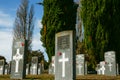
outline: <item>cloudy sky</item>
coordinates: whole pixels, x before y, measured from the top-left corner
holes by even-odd
[[[0,0],[0,55],[5,57],[7,61],[10,61],[11,60],[12,50],[12,43],[13,33],[12,35],[13,31],[14,21],[15,20],[17,8],[18,8],[21,2],[21,0]],[[33,50],[39,50],[39,49],[43,52],[44,52],[45,59],[48,60],[47,54],[45,52],[45,48],[42,47],[42,42],[40,42],[40,33],[39,33],[42,26],[41,21],[43,14],[43,6],[36,4],[37,3],[43,0],[29,0],[30,4],[33,4],[34,6],[35,12],[34,10],[35,14],[35,26],[33,38],[33,44],[32,42],[33,48],[32,46]]]

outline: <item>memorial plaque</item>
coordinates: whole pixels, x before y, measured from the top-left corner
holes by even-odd
[[[75,65],[76,63],[75,60],[76,62],[75,57],[75,51],[74,46],[75,46],[74,44],[75,38],[74,38],[75,36],[73,32],[74,31],[62,31],[64,32],[60,32],[55,35],[55,80],[75,80],[76,76],[76,68],[75,70],[76,65]]]
[[[12,57],[11,70],[11,79],[21,79],[25,78],[25,74],[26,70],[24,69],[26,69],[25,58],[26,58],[25,55],[25,40],[23,39],[16,39],[18,40],[14,40],[12,50]]]
[[[5,61],[3,58],[1,61],[0,59],[0,75],[3,75],[4,73]]]
[[[78,54],[80,55],[76,55],[76,74],[79,75],[85,75],[85,55],[83,54]]]
[[[116,63],[116,59],[115,52],[113,51],[107,51],[109,52],[105,52],[105,58],[106,66],[104,67],[106,67],[105,71],[105,75],[116,76],[117,75],[117,71],[116,66],[117,68]]]
[[[31,63],[32,61],[31,66],[31,74],[33,75],[37,75],[38,73],[38,57],[36,56],[31,58],[33,59],[32,60]]]

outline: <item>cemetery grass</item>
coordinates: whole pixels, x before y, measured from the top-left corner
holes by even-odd
[[[76,80],[120,80],[120,75],[118,76],[110,76],[96,75],[86,75],[84,76],[78,76],[77,75]],[[22,79],[25,80],[54,80],[54,75],[42,74],[40,75],[28,75],[27,74],[26,79]],[[10,79],[10,75],[0,75],[0,80],[11,80],[13,79]],[[15,80],[17,80],[16,78]]]

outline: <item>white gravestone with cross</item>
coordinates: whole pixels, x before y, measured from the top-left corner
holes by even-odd
[[[11,71],[10,69],[11,74],[10,78],[13,79],[24,79],[26,75],[26,60],[25,62],[26,58],[25,60],[26,56],[25,54],[26,52],[25,46],[27,46],[25,44],[27,40],[26,40],[22,38],[18,39],[15,39],[13,40],[12,53],[11,69]]]
[[[84,75],[86,73],[84,72],[84,68],[85,68],[85,60],[84,60],[85,58],[84,58],[84,54],[79,54],[79,55],[76,55],[76,64],[77,64],[77,68],[76,69],[78,68],[78,75]],[[76,71],[77,71],[77,70]]]
[[[63,58],[59,59],[59,62],[62,62],[62,77],[65,77],[65,62],[68,62],[70,60],[67,58],[65,58],[65,52],[64,54],[63,52],[62,57]]]
[[[22,58],[23,60],[23,55],[20,54],[20,49],[17,49],[17,51],[15,55],[13,57],[13,61],[14,59],[16,63],[15,67],[15,71],[17,74],[19,67],[19,62]]]
[[[76,69],[75,71],[76,67],[75,69],[76,65],[75,67],[76,62],[75,57],[75,47],[74,49],[75,43],[74,45],[75,41],[74,43],[75,39],[75,35],[74,31],[70,30],[66,31],[64,31],[60,32],[55,35],[55,80],[75,80],[76,76],[76,71],[75,73]]]
[[[105,75],[116,76],[117,75],[117,71],[116,58],[115,51],[109,51],[105,52],[105,57],[104,55],[105,59],[106,64],[107,62],[106,66]]]

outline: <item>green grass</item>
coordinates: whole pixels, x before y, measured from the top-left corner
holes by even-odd
[[[96,75],[87,75],[83,76],[78,76],[77,75],[76,80],[120,80],[120,76],[110,76]],[[23,80],[54,80],[54,75],[42,74],[40,75],[28,75],[27,74],[26,79]],[[10,79],[10,75],[0,75],[0,80],[11,80],[13,79]],[[14,80],[16,80],[15,78]]]

